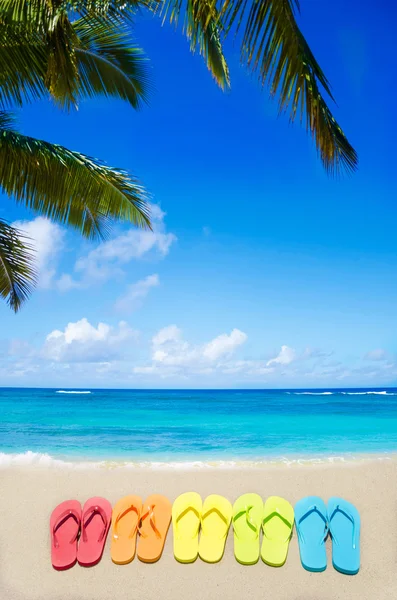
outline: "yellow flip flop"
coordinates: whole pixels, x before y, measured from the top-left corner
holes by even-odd
[[[174,556],[179,562],[186,563],[194,562],[197,558],[198,554],[198,535],[200,526],[202,509],[202,500],[199,494],[194,492],[188,492],[181,495],[174,501],[172,509],[173,536],[174,538]]]
[[[292,534],[294,522],[294,509],[288,501],[280,497],[273,496],[268,498],[265,504],[263,514],[262,527],[264,536],[262,541],[261,554],[262,560],[268,565],[277,567],[281,566],[285,563],[288,552],[289,544]]]
[[[113,508],[112,515],[111,557],[113,562],[120,565],[127,564],[133,560],[136,550],[136,539],[142,508],[142,499],[138,496],[130,495],[120,499]]]
[[[205,500],[202,508],[201,523],[201,534],[199,544],[199,554],[201,559],[209,563],[215,563],[220,561],[224,553],[227,536],[230,526],[232,515],[232,505],[227,499],[219,495],[210,495]]]
[[[241,496],[236,500],[233,506],[234,549],[235,557],[238,562],[245,565],[255,564],[259,560],[260,550],[260,542],[259,537],[263,512],[263,503],[262,498],[257,494],[249,493]]]

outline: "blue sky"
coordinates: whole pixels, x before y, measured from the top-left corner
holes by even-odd
[[[395,141],[397,132],[393,111],[395,92],[395,8],[387,6],[387,12],[366,1],[319,3],[315,0],[301,0],[301,26],[332,85],[338,105],[334,113],[359,153],[360,167],[354,176],[333,180],[327,177],[305,130],[277,115],[277,107],[239,65],[237,47],[226,45],[232,79],[232,91],[226,94],[217,89],[199,55],[191,55],[182,34],[145,16],[136,23],[135,35],[151,60],[153,91],[149,106],[136,113],[127,104],[103,99],[83,102],[76,113],[65,115],[47,101],[26,107],[17,114],[21,132],[96,156],[136,174],[151,192],[156,226],[153,234],[134,231],[127,226],[115,227],[109,240],[102,246],[84,241],[74,233],[40,219],[3,198],[0,215],[23,226],[36,239],[41,276],[39,288],[20,313],[14,316],[4,304],[0,305],[2,362],[0,368],[0,385],[88,387],[324,387],[393,385],[397,380],[396,314],[397,290]]]

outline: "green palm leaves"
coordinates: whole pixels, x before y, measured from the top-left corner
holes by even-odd
[[[36,274],[32,264],[34,257],[33,249],[29,245],[29,240],[19,231],[0,218],[0,294],[8,303],[12,309],[16,312],[24,301],[28,298],[36,282]]]
[[[97,160],[60,146],[21,135],[15,129],[12,118],[5,108],[50,95],[61,108],[76,106],[82,97],[90,97],[100,94],[125,100],[137,109],[147,99],[149,85],[146,68],[147,62],[141,50],[132,43],[126,24],[116,12],[106,20],[101,11],[88,12],[88,3],[81,3],[83,16],[72,21],[69,12],[73,7],[56,0],[22,2],[0,1],[0,189],[16,201],[47,217],[75,228],[87,237],[104,237],[115,220],[129,221],[138,227],[150,228],[150,219],[146,192],[133,177],[124,171],[109,167]],[[32,249],[23,236],[9,224],[0,221],[0,292],[14,310],[18,310],[31,291],[36,281]]]
[[[299,9],[299,0],[164,0],[161,9],[165,17],[176,23],[182,18],[188,35],[193,40],[202,36],[204,31],[206,37],[212,39],[214,22],[220,39],[224,39],[234,33],[240,44],[241,62],[256,74],[261,84],[269,86],[271,95],[278,98],[281,113],[288,112],[291,120],[306,121],[307,128],[313,137],[325,169],[331,174],[337,174],[344,170],[352,171],[357,167],[358,159],[357,154],[333,116],[326,102],[324,95],[333,100],[329,84],[299,28],[296,19],[296,13]]]
[[[230,76],[222,44],[233,31],[240,45],[241,62],[248,67],[278,100],[281,112],[287,112],[291,120],[305,121],[327,172],[353,171],[357,165],[357,155],[333,116],[325,98],[333,100],[329,84],[297,25],[298,0],[28,0],[0,0],[0,189],[9,197],[43,215],[78,229],[85,237],[103,237],[114,220],[126,220],[140,227],[151,227],[145,190],[125,171],[109,167],[97,160],[57,145],[23,136],[16,131],[8,111],[10,107],[50,96],[61,109],[71,110],[83,98],[100,94],[126,101],[136,110],[147,101],[150,89],[146,58],[131,38],[131,26],[138,10],[144,8],[177,26],[180,22],[193,50],[199,50],[218,85],[223,89],[230,88]],[[14,310],[18,310],[35,285],[34,257],[30,245],[20,232],[0,219],[0,292]]]

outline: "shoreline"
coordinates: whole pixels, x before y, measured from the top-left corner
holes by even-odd
[[[259,470],[264,468],[295,467],[331,466],[337,464],[346,466],[382,462],[397,462],[397,451],[389,452],[357,453],[323,454],[290,454],[278,456],[269,456],[262,459],[232,459],[228,460],[212,459],[206,461],[194,459],[164,461],[158,460],[138,460],[119,458],[91,458],[72,456],[55,456],[45,453],[27,451],[22,453],[0,452],[0,470],[16,468],[55,469],[88,470],[92,469],[103,470],[118,470],[123,469],[156,471],[157,470],[197,471],[204,470]]]

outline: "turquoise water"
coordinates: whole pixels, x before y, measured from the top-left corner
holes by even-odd
[[[317,455],[336,456],[353,453],[397,452],[397,389],[367,390],[319,390],[181,391],[93,390],[89,393],[71,393],[67,391],[44,389],[4,389],[0,390],[0,452],[4,455],[29,453],[30,458],[42,454],[65,460],[109,460],[159,462],[264,460],[276,457]]]

